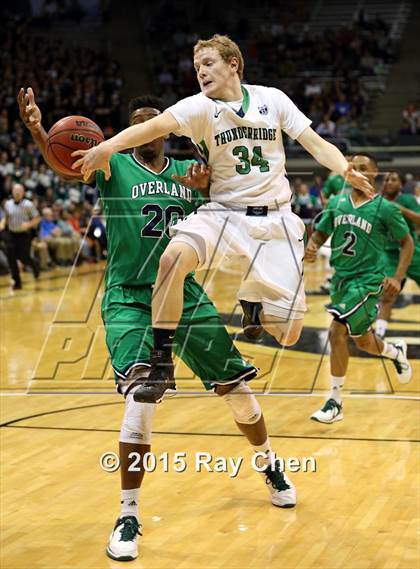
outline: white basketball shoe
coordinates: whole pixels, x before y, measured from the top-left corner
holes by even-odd
[[[276,460],[274,463],[274,469],[270,463],[262,473],[261,471],[270,494],[272,504],[279,507],[286,508],[291,508],[295,506],[297,502],[296,490],[294,485],[282,471],[280,461]]]
[[[343,419],[343,405],[339,403],[334,399],[330,397],[325,403],[323,407],[314,413],[311,417],[312,420],[317,421],[323,423],[329,424]]]
[[[399,340],[392,344],[397,349],[399,353],[397,359],[391,360],[394,365],[396,369],[398,379],[400,383],[405,384],[409,383],[411,379],[412,375],[412,369],[407,357],[407,346],[406,342],[402,340]]]
[[[139,522],[135,516],[123,516],[125,517],[118,518],[109,539],[108,545],[106,551],[107,555],[111,558],[118,561],[131,561],[138,557],[138,536],[141,535]]]

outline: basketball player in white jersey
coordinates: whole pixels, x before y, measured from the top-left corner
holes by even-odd
[[[285,155],[282,140],[282,131],[297,141],[323,166],[342,175],[348,183],[373,197],[373,189],[365,176],[355,170],[336,147],[323,139],[310,126],[311,122],[282,91],[275,88],[241,84],[244,66],[243,58],[238,46],[226,36],[215,35],[209,40],[201,40],[194,46],[194,64],[201,93],[180,101],[152,120],[130,127],[90,151],[76,151],[73,156],[82,156],[74,164],[87,179],[94,170],[101,169],[110,177],[109,159],[113,153],[144,144],[151,140],[173,133],[190,137],[212,170],[210,202],[171,228],[173,238],[161,258],[152,306],[155,346],[149,378],[137,392],[139,401],[156,402],[167,388],[173,386],[172,341],[182,311],[184,278],[189,272],[204,268],[217,268],[222,259],[235,257],[243,260],[244,276],[237,295],[244,309],[243,326],[248,336],[258,337],[264,328],[283,345],[290,346],[298,341],[302,328],[305,305],[303,285],[304,224],[290,209],[291,192],[285,170]],[[234,383],[222,389],[239,390],[238,385]]]

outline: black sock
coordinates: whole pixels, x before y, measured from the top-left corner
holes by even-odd
[[[174,338],[175,333],[175,329],[167,329],[157,328],[153,327],[154,344],[154,348],[171,354]]]

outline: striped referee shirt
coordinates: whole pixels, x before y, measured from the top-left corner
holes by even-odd
[[[10,231],[18,233],[23,232],[22,224],[30,221],[34,218],[39,216],[39,213],[34,204],[29,200],[24,198],[18,204],[12,199],[6,200],[5,208],[6,222]]]

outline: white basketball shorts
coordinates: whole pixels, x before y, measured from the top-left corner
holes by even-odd
[[[199,260],[198,269],[218,269],[225,260],[240,259],[243,270],[242,280],[237,296],[238,300],[244,300],[262,303],[265,315],[271,315],[287,319],[302,319],[306,310],[303,279],[304,236],[305,226],[301,219],[291,211],[290,205],[283,206],[275,210],[269,211],[266,216],[254,216],[246,215],[246,210],[233,210],[215,202],[209,202],[198,209],[196,213],[190,215],[170,228],[173,242],[185,242],[195,249]]]

